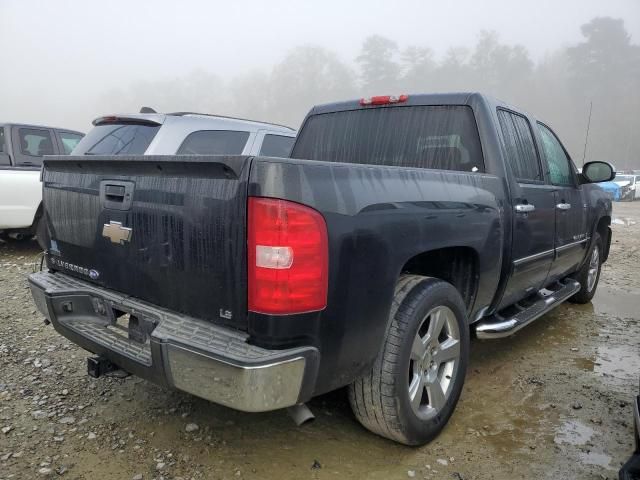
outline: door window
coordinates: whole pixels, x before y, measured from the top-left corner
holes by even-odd
[[[38,157],[45,155],[53,155],[54,153],[53,144],[49,130],[40,129],[20,128],[19,133],[20,150],[23,155]]]
[[[542,124],[538,124],[539,129],[542,141],[542,146],[549,171],[551,183],[555,185],[572,186],[574,185],[573,177],[571,173],[570,159],[559,141],[552,131]]]
[[[180,147],[177,154],[198,155],[234,155],[241,154],[247,141],[249,136],[249,132],[243,131],[230,131],[216,130],[208,131],[202,130],[189,134]]]
[[[63,154],[70,154],[75,147],[79,142],[84,135],[67,132],[58,131],[59,136],[62,143],[63,149]]]
[[[515,113],[500,109],[498,112],[498,117],[504,140],[504,144],[507,155],[507,160],[511,167],[517,180],[521,182],[542,182],[543,178],[539,160],[535,146],[531,129],[529,122],[526,117]]]
[[[286,136],[270,134],[265,134],[259,155],[277,157],[283,157],[285,158],[289,156],[294,142],[295,138]]]

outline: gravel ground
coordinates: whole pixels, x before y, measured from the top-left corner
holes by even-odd
[[[451,479],[615,479],[617,470],[632,450],[631,397],[637,391],[640,372],[640,202],[615,205],[614,241],[595,300],[587,306],[563,305],[509,339],[473,342],[469,374],[458,408],[446,429],[433,443],[421,448],[402,447],[368,433],[352,418],[343,390],[313,400],[310,405],[318,419],[298,429],[284,413],[242,414],[178,392],[168,391],[135,377],[90,379],[86,374],[86,353],[44,325],[31,299],[26,279],[39,252],[35,243],[0,242],[0,479],[58,478],[93,479],[371,478],[376,479],[436,478]]]

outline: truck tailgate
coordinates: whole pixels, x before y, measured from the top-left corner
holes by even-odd
[[[43,197],[51,238],[47,260],[48,267],[178,312],[243,329],[246,329],[246,197],[250,158],[238,156],[66,156],[45,158],[43,172]]]

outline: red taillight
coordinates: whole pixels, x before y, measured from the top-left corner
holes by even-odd
[[[250,311],[261,313],[281,315],[317,311],[325,308],[327,300],[328,268],[328,245],[326,224],[321,214],[315,210],[299,204],[283,200],[257,197],[250,197],[248,201],[248,307]]]
[[[364,106],[375,105],[382,105],[389,104],[400,103],[404,102],[408,100],[408,95],[405,94],[397,96],[390,95],[382,96],[375,96],[367,98],[362,98],[360,101],[360,105]]]

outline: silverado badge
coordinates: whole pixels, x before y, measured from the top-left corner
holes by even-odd
[[[127,227],[123,227],[121,222],[112,221],[108,224],[104,224],[102,234],[104,238],[109,238],[112,243],[117,244],[123,245],[131,239],[132,233],[132,229]]]

